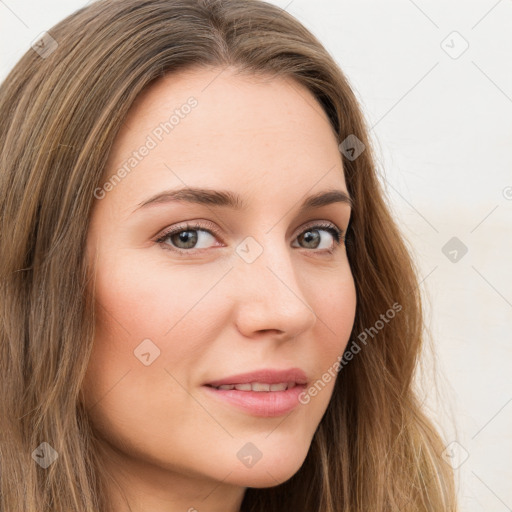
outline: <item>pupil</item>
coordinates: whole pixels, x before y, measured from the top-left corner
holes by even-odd
[[[313,244],[309,246],[315,248],[317,247],[320,240],[319,241],[319,236],[317,231],[315,230],[311,230],[313,231],[306,231],[303,236],[303,240],[308,244]],[[317,242],[315,245],[315,241]]]

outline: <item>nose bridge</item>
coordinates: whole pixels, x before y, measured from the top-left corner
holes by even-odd
[[[240,243],[236,250],[237,254],[235,266],[235,278],[238,284],[237,294],[237,322],[240,330],[244,331],[248,335],[252,332],[259,330],[278,330],[295,336],[312,325],[316,317],[307,297],[303,291],[293,264],[292,250],[276,232],[256,237],[249,236]]]
[[[282,288],[286,288],[282,282],[286,282],[295,292],[301,294],[296,277],[290,252],[291,250],[275,231],[268,234],[261,233],[257,235],[257,239],[253,236],[247,236],[239,245],[236,250],[240,260],[237,265],[241,272],[255,287],[254,292],[261,291],[265,296],[271,289],[279,295],[283,292]],[[268,291],[264,290],[258,285],[266,285]]]

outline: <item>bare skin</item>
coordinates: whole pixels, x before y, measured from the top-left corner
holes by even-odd
[[[324,112],[309,91],[289,79],[262,80],[256,77],[236,75],[234,69],[203,68],[167,76],[152,84],[137,100],[130,111],[109,158],[106,180],[152,135],[157,143],[120,182],[111,187],[95,204],[87,242],[87,256],[95,272],[97,314],[96,337],[83,389],[85,402],[106,451],[105,464],[117,484],[109,487],[116,512],[193,512],[238,512],[247,487],[271,487],[289,479],[299,470],[307,454],[313,436],[333,394],[333,379],[306,404],[300,403],[288,414],[271,417],[256,416],[211,395],[203,385],[209,381],[264,368],[302,368],[311,384],[331,368],[348,343],[355,316],[356,290],[342,237],[339,244],[327,224],[345,232],[350,219],[351,205],[340,201],[299,212],[303,199],[322,191],[339,190],[348,194],[338,144]],[[232,191],[246,203],[246,209],[171,201],[138,206],[160,192],[190,187]],[[159,142],[153,131],[192,95],[198,103]],[[250,442],[261,452],[261,458],[250,468],[237,453]],[[165,231],[188,223],[201,225],[162,239]]]

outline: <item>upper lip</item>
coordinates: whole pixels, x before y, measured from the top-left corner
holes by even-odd
[[[303,385],[307,383],[307,377],[304,371],[299,368],[291,368],[282,370],[274,369],[266,369],[258,370],[247,373],[235,375],[208,382],[204,385],[214,386],[217,387],[223,385],[231,385],[258,382],[257,383],[275,384],[290,382],[294,382],[299,385]]]

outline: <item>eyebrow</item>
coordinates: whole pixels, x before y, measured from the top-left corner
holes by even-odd
[[[159,204],[166,204],[174,202],[185,202],[209,206],[224,207],[239,211],[247,208],[247,206],[239,195],[233,192],[226,190],[216,190],[201,188],[183,188],[175,190],[169,190],[159,193],[140,203],[132,213],[140,209],[155,206]],[[299,209],[300,213],[310,209],[317,208],[335,203],[341,203],[348,204],[352,209],[354,206],[354,201],[344,190],[331,189],[319,192],[306,198],[301,205]]]

